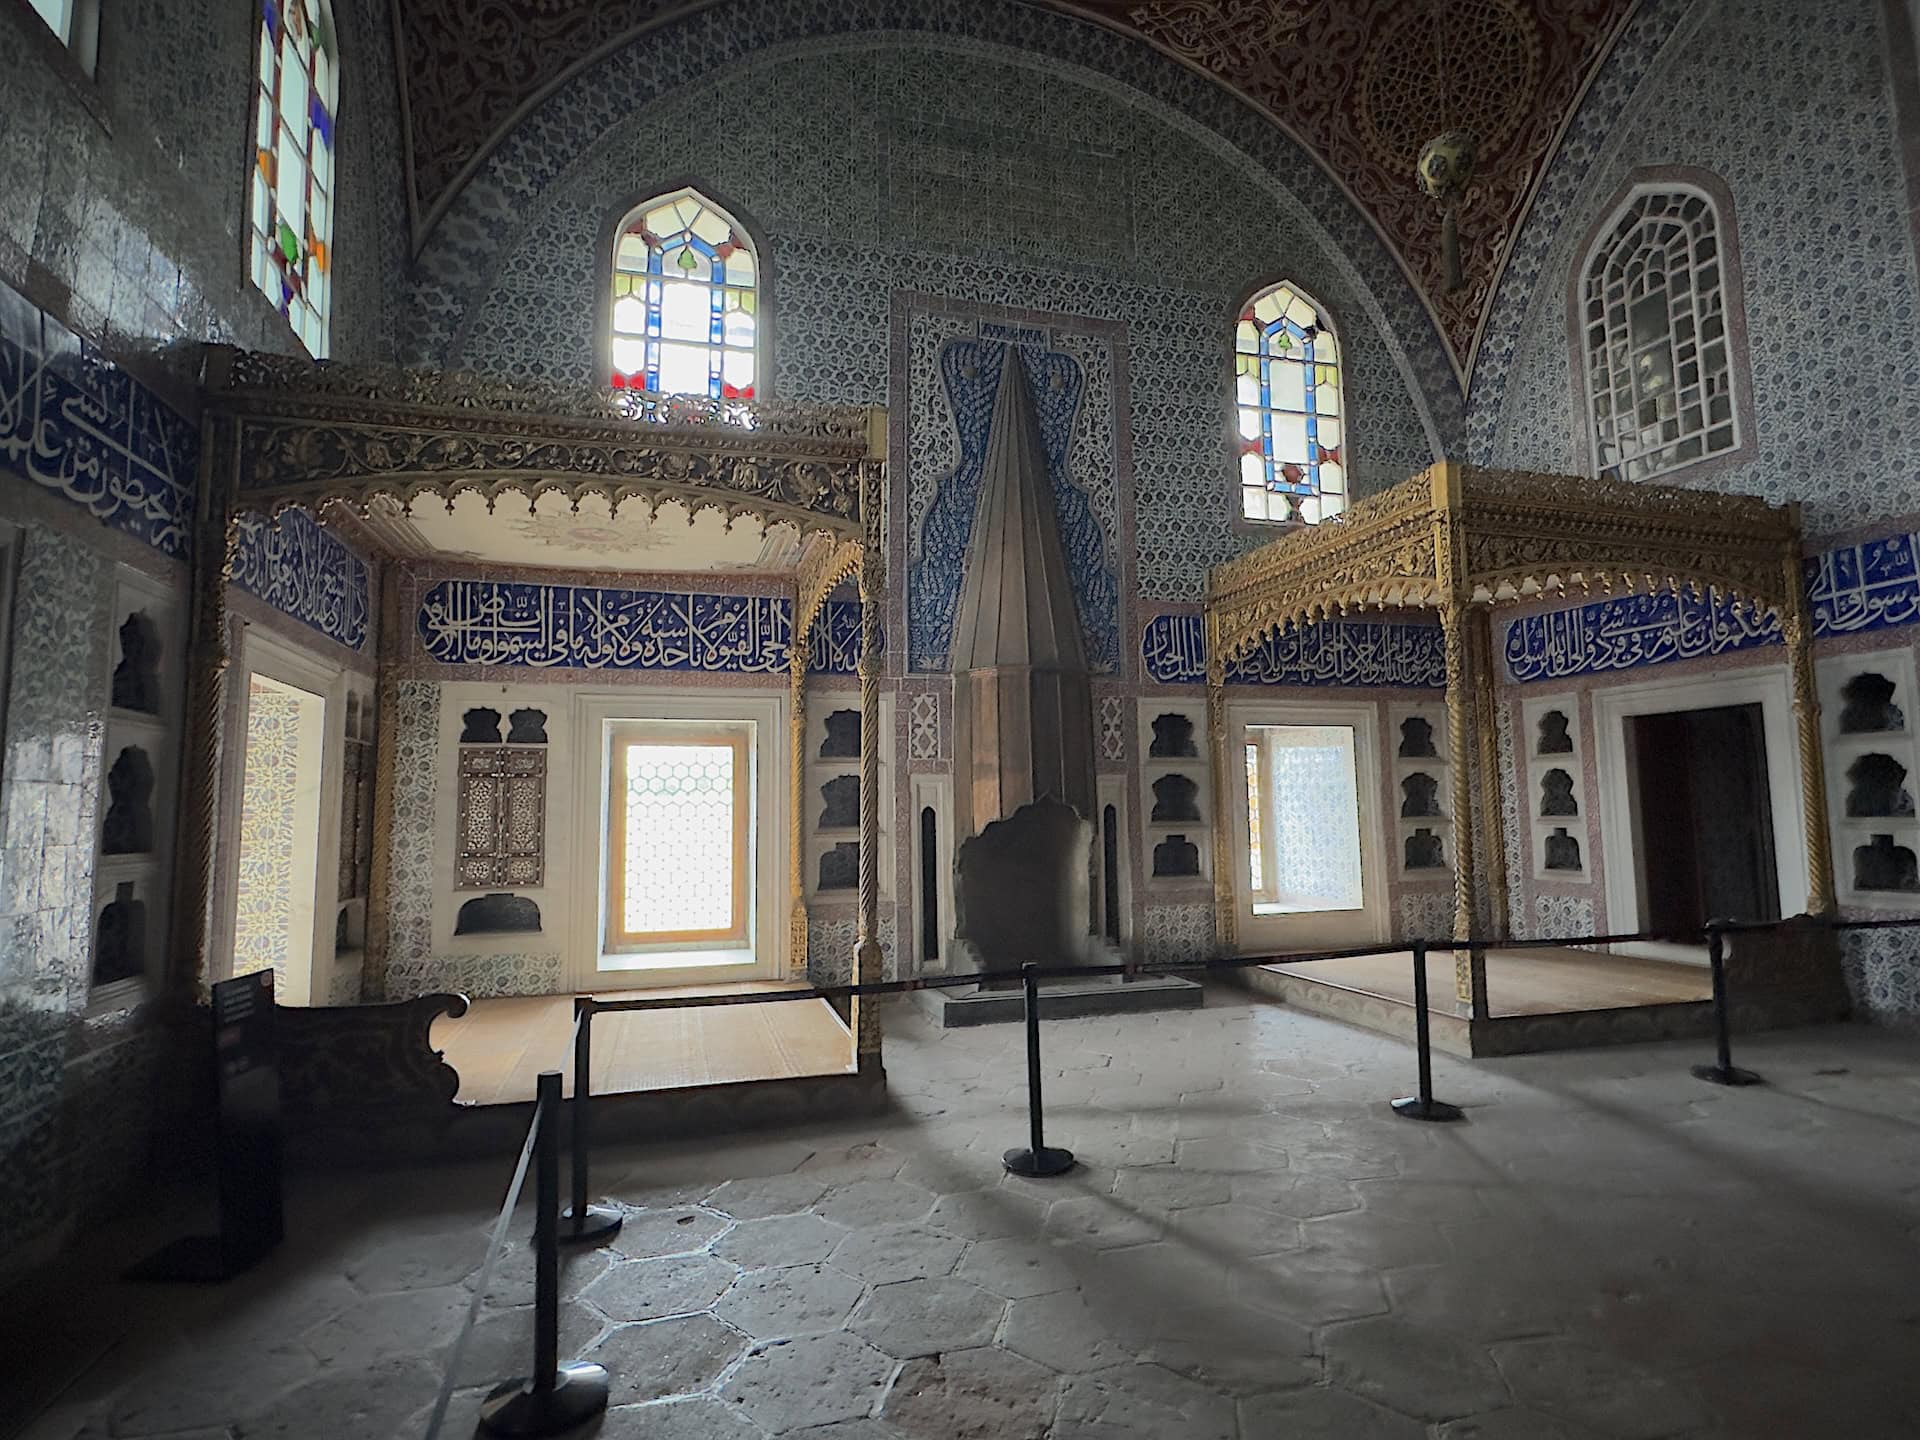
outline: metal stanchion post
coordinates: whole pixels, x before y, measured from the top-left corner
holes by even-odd
[[[1757,1073],[1735,1067],[1731,1061],[1729,1008],[1724,963],[1724,935],[1719,925],[1710,922],[1707,928],[1714,1019],[1717,1047],[1717,1064],[1691,1066],[1691,1073],[1698,1079],[1725,1086],[1744,1086],[1765,1083]]]
[[[1428,1121],[1452,1121],[1464,1118],[1460,1107],[1434,1099],[1432,1087],[1427,962],[1427,943],[1424,939],[1412,942],[1418,1072],[1418,1095],[1393,1100],[1390,1107],[1402,1117]]]
[[[1043,1136],[1037,968],[1032,962],[1023,966],[1028,1075],[1030,1147],[1010,1149],[1003,1156],[1004,1167],[1011,1173],[1025,1177],[1042,1178],[1064,1174],[1075,1165],[1075,1157],[1070,1150],[1045,1147]]]
[[[591,1089],[591,1031],[594,1008],[593,996],[575,996],[576,1023],[574,1065],[574,1090],[569,1112],[571,1127],[571,1204],[561,1215],[569,1223],[561,1236],[562,1244],[584,1244],[597,1242],[616,1234],[623,1224],[623,1213],[610,1206],[590,1204],[588,1199],[589,1175],[589,1124]]]
[[[559,1181],[558,1126],[561,1097],[561,1072],[546,1071],[539,1074],[535,1148],[536,1190],[536,1241],[535,1354],[530,1378],[505,1382],[490,1394],[481,1409],[480,1428],[489,1435],[508,1437],[553,1437],[572,1430],[606,1409],[609,1396],[608,1372],[601,1365],[577,1362],[562,1366],[558,1360],[558,1275]]]

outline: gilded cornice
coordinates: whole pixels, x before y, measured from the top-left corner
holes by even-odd
[[[366,516],[379,496],[406,506],[424,494],[446,499],[472,491],[492,501],[511,491],[533,500],[556,491],[576,503],[588,495],[658,506],[670,502],[843,537],[859,537],[861,489],[882,466],[874,439],[884,428],[868,408],[731,402],[516,384],[456,373],[332,365],[216,348],[208,359],[208,404],[238,431],[238,492],[247,507],[274,511],[296,505],[315,510],[340,503]]]

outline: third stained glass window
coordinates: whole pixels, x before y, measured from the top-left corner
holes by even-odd
[[[1339,345],[1317,304],[1291,284],[1279,284],[1249,300],[1236,322],[1234,347],[1237,463],[1243,515],[1248,520],[1315,523],[1345,509],[1347,490]]]

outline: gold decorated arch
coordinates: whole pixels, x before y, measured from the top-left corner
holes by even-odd
[[[1494,604],[1616,593],[1689,592],[1777,614],[1788,647],[1807,831],[1810,911],[1832,909],[1832,880],[1798,506],[1774,506],[1755,497],[1649,484],[1476,467],[1445,461],[1317,526],[1295,530],[1210,571],[1206,595],[1207,679],[1219,816],[1228,814],[1224,686],[1229,669],[1276,631],[1365,610],[1415,608],[1437,611],[1443,633],[1452,788],[1455,937],[1476,935],[1475,819],[1477,815],[1492,921],[1504,926],[1506,907],[1490,613]],[[1237,911],[1227,828],[1216,824],[1215,894],[1222,944],[1236,943]]]

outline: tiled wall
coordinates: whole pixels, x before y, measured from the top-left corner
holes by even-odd
[[[299,702],[284,690],[256,682],[250,686],[240,822],[236,842],[240,848],[236,886],[235,928],[231,974],[235,976],[266,970],[274,971],[277,990],[286,986],[293,907],[296,788],[299,778]]]

